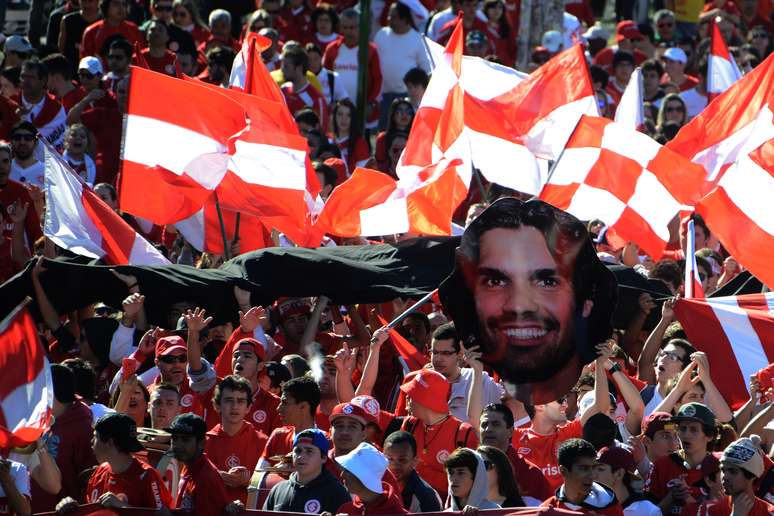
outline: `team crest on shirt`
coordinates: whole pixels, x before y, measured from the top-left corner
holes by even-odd
[[[253,418],[254,422],[259,423],[263,423],[267,420],[267,415],[265,411],[261,410],[258,410],[253,413]]]
[[[191,407],[193,403],[193,395],[191,394],[186,394],[182,396],[181,401],[181,406],[186,407]]]
[[[531,453],[531,448],[524,447],[520,447],[517,451],[518,454],[522,455],[526,455],[530,453]]]
[[[92,491],[90,499],[91,502],[95,502],[98,500],[99,496],[99,489],[96,488]]]
[[[304,512],[310,514],[319,514],[321,507],[321,503],[315,499],[311,499],[306,502],[304,506]]]
[[[230,468],[232,468],[240,466],[240,461],[238,457],[234,454],[231,454],[225,461],[226,465]]]
[[[440,450],[436,455],[436,459],[438,463],[443,464],[444,464],[447,459],[449,455],[449,451],[444,449],[445,450]]]

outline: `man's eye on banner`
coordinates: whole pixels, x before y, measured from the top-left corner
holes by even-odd
[[[511,198],[499,199],[478,216],[466,229],[456,253],[455,269],[440,287],[441,302],[454,321],[460,337],[467,346],[479,345],[483,361],[502,377],[514,397],[529,404],[543,404],[557,399],[570,391],[579,378],[583,365],[596,358],[595,345],[605,341],[612,333],[611,319],[616,305],[617,287],[615,277],[598,259],[583,223],[573,216],[542,201],[534,200],[524,202]]]

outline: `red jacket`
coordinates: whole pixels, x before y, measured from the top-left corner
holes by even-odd
[[[382,74],[377,49],[374,43],[369,43],[368,59],[367,98],[368,102],[375,102],[381,91],[382,81]],[[323,59],[323,66],[328,69],[336,71],[335,63],[341,46],[344,45],[344,37],[339,37],[338,39],[330,43],[326,49]]]
[[[570,510],[587,514],[614,516],[623,516],[623,510],[621,505],[617,500],[613,491],[604,485],[594,482],[592,486],[591,491],[585,500],[579,504],[572,503],[565,499],[563,485],[557,490],[556,494],[543,502],[540,507],[547,507]]]
[[[311,12],[306,6],[302,6],[298,12],[294,14],[290,6],[285,6],[279,12],[278,17],[284,21],[282,29],[280,32],[282,41],[288,41],[292,40],[304,43],[308,41],[310,33],[314,32],[311,20]]]
[[[204,453],[192,464],[184,466],[181,473],[181,481],[174,508],[191,510],[196,514],[222,514],[224,509],[231,501],[226,490],[225,485],[216,468]]]
[[[382,514],[388,515],[403,514],[408,514],[408,511],[404,508],[400,497],[391,485],[382,481],[384,492],[375,504],[366,505],[355,495],[353,501],[347,503],[341,506],[335,513],[339,514],[368,516]]]

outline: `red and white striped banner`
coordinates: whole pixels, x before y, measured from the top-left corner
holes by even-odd
[[[708,63],[707,86],[707,90],[710,101],[725,91],[733,84],[743,76],[737,65],[733,56],[731,55],[718,27],[717,23],[711,23],[712,29],[710,52]]]
[[[675,306],[676,314],[690,341],[697,349],[707,354],[712,368],[712,379],[730,406],[736,409],[749,399],[748,385],[750,376],[774,361],[774,293],[700,299],[680,299]]]

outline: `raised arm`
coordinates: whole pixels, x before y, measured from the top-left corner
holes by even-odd
[[[318,332],[320,320],[322,313],[329,301],[327,297],[322,295],[318,297],[307,324],[299,344],[299,348],[303,354],[307,346],[311,344]]]
[[[605,363],[609,360],[612,353],[612,346],[615,342],[609,338],[609,340],[596,346],[596,349],[599,355],[595,362],[595,369],[594,374],[595,378],[594,395],[594,404],[581,415],[581,423],[584,424],[593,415],[597,413],[609,414],[610,408],[610,396],[605,367]]]
[[[199,340],[200,333],[205,327],[211,323],[213,317],[206,317],[206,310],[201,308],[196,308],[192,311],[188,310],[184,315],[188,328],[187,352],[188,360],[188,366],[190,370],[196,372],[202,370],[201,347]]]
[[[371,395],[378,376],[379,361],[379,357],[382,346],[389,336],[389,330],[383,326],[376,331],[370,341],[369,350],[361,380],[355,392],[355,395]]]
[[[733,414],[728,404],[713,381],[711,376],[709,363],[707,355],[703,352],[696,352],[691,355],[691,360],[697,363],[697,367],[698,377],[701,381],[705,389],[705,398],[707,402],[707,406],[711,409],[720,423],[728,423],[732,421]]]
[[[647,339],[638,359],[638,379],[654,385],[656,383],[655,370],[653,366],[660,348],[663,337],[667,329],[674,319],[674,306],[677,298],[671,298],[662,304],[662,317]]]

